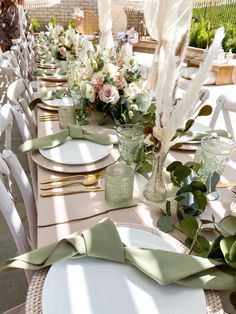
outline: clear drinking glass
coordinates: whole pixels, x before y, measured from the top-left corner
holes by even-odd
[[[230,139],[222,137],[216,136],[217,137],[211,136],[207,136],[202,138],[201,143],[201,171],[203,175],[207,177],[210,174],[216,172],[222,175],[227,164],[231,157],[232,152],[236,148],[236,144]]]
[[[108,204],[112,206],[125,206],[130,204],[132,200],[133,196],[134,175],[134,171],[129,165],[118,163],[120,164],[115,164],[107,167],[105,175],[105,199]]]
[[[138,125],[132,124],[125,124],[117,127],[118,144],[119,146],[120,154],[120,158],[130,165],[139,161],[141,152],[143,146],[144,136],[143,127]]]
[[[88,120],[87,119],[89,115],[87,104],[87,103],[84,97],[82,97],[80,92],[79,89],[72,88],[70,92],[71,92],[71,94],[73,102],[75,108],[76,118],[79,124],[80,125],[84,125],[88,124]]]

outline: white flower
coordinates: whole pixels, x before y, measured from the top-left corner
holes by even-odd
[[[77,7],[73,9],[75,10],[74,11],[72,16],[74,20],[75,19],[80,18],[84,18],[84,11],[82,10],[78,7]]]
[[[138,84],[134,83],[130,83],[127,87],[124,88],[124,94],[127,98],[132,99],[134,99],[138,93],[139,94],[141,91],[141,90]]]
[[[90,101],[89,102],[93,103],[95,100],[95,95],[96,97],[95,92],[95,91],[93,87],[89,82],[87,85],[86,83],[86,89],[85,94],[86,98]]]
[[[118,70],[118,67],[111,63],[106,63],[103,68],[102,71],[104,74],[108,74],[109,72],[110,76],[110,77],[114,77]]]
[[[133,111],[129,111],[128,114],[129,118],[132,119],[134,114]]]
[[[99,96],[100,100],[106,103],[116,104],[120,98],[119,93],[116,87],[112,85],[108,84],[104,84],[102,88],[99,92]]]

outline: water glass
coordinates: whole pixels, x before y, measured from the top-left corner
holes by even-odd
[[[120,164],[115,164],[107,167],[105,175],[105,199],[108,204],[112,206],[126,206],[130,204],[132,200],[133,196],[134,175],[134,171],[129,165],[118,163]]]
[[[207,136],[202,138],[201,143],[201,171],[203,175],[207,177],[210,174],[216,172],[222,175],[227,164],[231,157],[232,152],[236,147],[235,143],[231,140],[227,138],[216,136],[217,137],[211,136]]]
[[[87,119],[89,115],[87,104],[86,100],[82,97],[79,90],[78,89],[74,89],[72,87],[71,91],[71,94],[74,106],[75,107],[76,119],[78,121],[79,125],[84,125],[88,124],[88,120]]]
[[[143,145],[144,137],[143,127],[138,125],[132,124],[125,124],[117,127],[118,144],[119,146],[120,154],[120,158],[130,165],[139,161]]]
[[[63,107],[59,107],[58,109],[59,125],[61,129],[67,128],[70,124],[76,124],[76,120],[75,107],[73,106],[61,106]]]

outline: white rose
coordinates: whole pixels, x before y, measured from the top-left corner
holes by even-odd
[[[137,96],[136,95],[140,93],[141,91],[140,87],[135,83],[131,83],[126,87],[124,89],[124,95],[128,98],[133,99]]]
[[[106,103],[116,104],[118,101],[120,97],[117,88],[112,85],[108,84],[104,84],[102,88],[99,92],[99,96],[100,100]]]
[[[87,84],[86,86],[86,90],[85,95],[88,100],[92,103],[95,101],[95,92],[92,85],[91,84]]]
[[[103,73],[105,74],[109,73],[111,77],[115,77],[114,76],[117,72],[118,71],[118,67],[113,64],[109,63],[105,64],[102,70]]]

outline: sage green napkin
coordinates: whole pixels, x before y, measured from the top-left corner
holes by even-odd
[[[231,136],[227,131],[218,129],[216,130],[210,130],[194,134],[193,138],[192,139],[192,140],[199,141],[205,136],[219,136],[229,138],[231,138]]]
[[[60,89],[60,90],[44,92],[38,97],[32,101],[31,101],[29,105],[28,105],[31,111],[35,109],[36,106],[44,100],[62,99],[64,97],[68,95],[69,93],[68,89]]]
[[[236,283],[235,279],[236,273],[236,269],[225,264],[224,260],[209,259],[190,255],[156,249],[150,249],[127,246],[122,243],[115,225],[108,219],[103,222],[84,232],[80,236],[64,239],[59,242],[46,246],[8,260],[0,270],[3,271],[10,270],[14,268],[18,268],[36,270],[51,265],[56,262],[63,259],[73,257],[81,257],[85,256],[108,260],[113,262],[128,263],[132,265],[159,283],[165,285],[165,284],[176,283],[190,287],[195,287],[207,289],[231,290],[236,288]]]
[[[78,125],[70,125],[65,129],[57,133],[39,138],[34,139],[25,141],[20,147],[20,150],[23,152],[45,148],[52,148],[57,146],[61,144],[65,141],[68,136],[75,139],[84,139],[104,145],[116,144],[118,140],[116,135],[107,134],[103,133],[92,133],[88,132]]]

